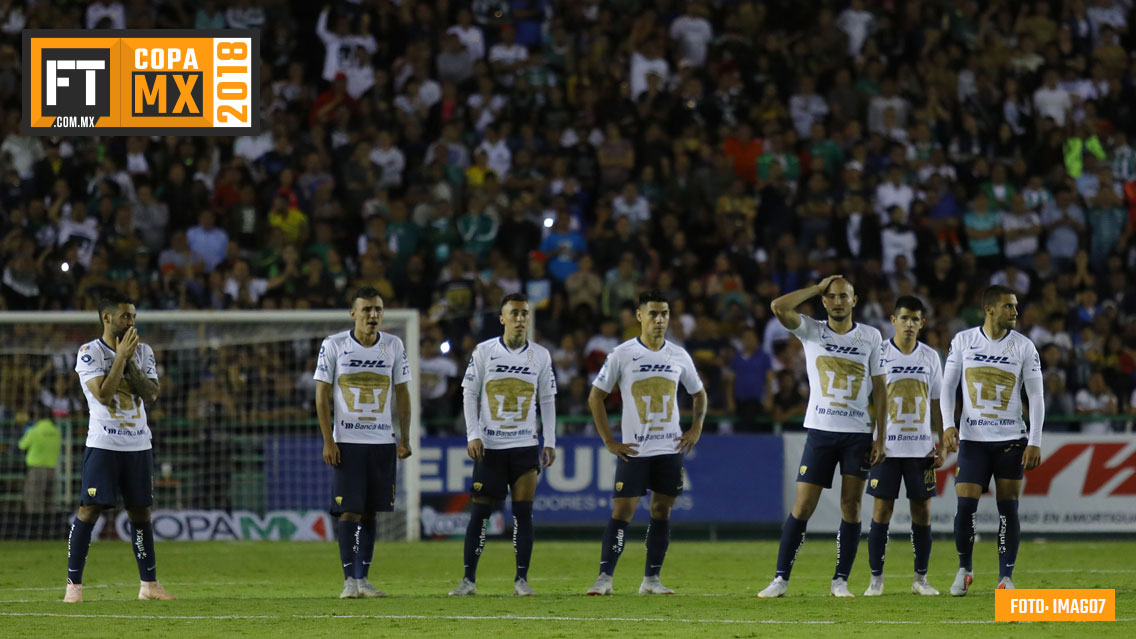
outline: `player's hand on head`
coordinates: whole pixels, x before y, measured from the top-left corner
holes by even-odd
[[[542,466],[546,468],[550,467],[555,462],[556,456],[555,449],[550,447],[544,447],[542,451]]]
[[[411,456],[412,452],[411,448],[409,444],[404,442],[400,442],[397,447],[397,453],[398,459],[405,459]]]
[[[637,456],[637,444],[627,444],[613,440],[604,444],[607,450],[621,459],[627,461],[629,457]]]
[[[675,439],[677,451],[684,454],[690,452],[700,439],[700,432],[697,432],[692,428],[683,433],[681,436]]]
[[[824,278],[818,283],[818,287],[823,291],[827,289],[831,284],[835,280],[844,278],[842,274],[834,274]]]
[[[340,451],[337,444],[334,442],[325,442],[323,450],[323,456],[325,463],[331,466],[338,466],[341,460]]]
[[[959,444],[958,431],[956,427],[950,427],[945,429],[943,435],[943,439],[947,452],[957,452]]]
[[[1037,446],[1027,446],[1023,453],[1023,463],[1025,467],[1025,470],[1032,470],[1038,467],[1041,461],[1041,449]]]
[[[475,439],[467,443],[467,454],[474,461],[479,462],[484,458],[484,443],[479,439]]]

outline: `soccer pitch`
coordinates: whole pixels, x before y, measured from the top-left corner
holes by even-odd
[[[679,594],[651,597],[636,595],[646,554],[637,530],[619,562],[613,597],[585,597],[598,569],[599,542],[541,542],[538,531],[530,580],[538,596],[528,599],[512,597],[513,553],[508,542],[489,542],[480,562],[477,596],[456,600],[445,595],[461,578],[461,543],[378,544],[370,580],[390,595],[384,599],[337,600],[342,584],[336,545],[327,543],[215,542],[160,543],[157,547],[160,581],[181,599],[175,602],[139,601],[136,564],[127,543],[114,541],[93,543],[86,569],[85,604],[62,604],[66,559],[66,542],[0,542],[0,635],[7,637],[101,637],[144,636],[167,637],[346,637],[622,637],[626,636],[713,637],[874,637],[884,634],[913,637],[1084,637],[1136,637],[1136,541],[1027,541],[1022,544],[1014,580],[1020,588],[1116,588],[1116,622],[1006,624],[993,622],[996,552],[992,541],[980,541],[975,548],[976,581],[969,597],[920,597],[910,594],[911,554],[908,539],[894,536],[889,545],[885,596],[840,601],[827,595],[835,558],[834,535],[811,534],[797,560],[787,598],[760,601],[754,595],[771,580],[777,542],[710,542],[672,541],[662,577]],[[928,581],[946,594],[955,571],[956,559],[952,540],[936,537]],[[868,586],[867,547],[864,540],[850,582],[857,596]]]

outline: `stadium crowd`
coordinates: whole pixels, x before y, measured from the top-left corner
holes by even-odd
[[[631,302],[644,287],[659,287],[673,300],[670,337],[692,353],[710,392],[710,409],[735,431],[758,430],[804,412],[807,386],[801,348],[769,313],[770,299],[831,273],[845,273],[860,295],[855,317],[892,335],[889,314],[897,295],[916,294],[932,309],[923,338],[944,355],[952,334],[982,321],[978,293],[991,282],[1015,288],[1022,303],[1018,329],[1035,341],[1044,361],[1049,414],[1136,412],[1136,149],[1136,47],[1131,0],[1013,2],[866,0],[822,3],[732,0],[366,0],[328,5],[285,0],[77,2],[0,0],[0,175],[0,265],[5,309],[92,309],[99,294],[113,287],[135,298],[139,310],[343,308],[352,286],[376,286],[390,308],[416,308],[424,319],[422,390],[427,419],[456,420],[460,371],[477,341],[499,335],[498,308],[503,295],[524,291],[534,307],[537,335],[555,353],[561,414],[586,414],[587,387],[613,346],[639,332]],[[262,134],[243,137],[36,138],[20,135],[20,29],[45,28],[260,28]],[[218,370],[196,393],[219,397],[234,393]],[[1104,433],[1122,424],[1104,421],[1069,427]],[[45,375],[45,393],[59,384]]]

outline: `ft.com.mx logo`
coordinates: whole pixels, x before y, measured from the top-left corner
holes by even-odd
[[[44,81],[40,108],[42,115],[57,118],[56,127],[94,127],[99,118],[110,115],[110,51],[105,48],[45,48],[42,52],[41,76]]]

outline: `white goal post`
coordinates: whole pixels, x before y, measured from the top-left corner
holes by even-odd
[[[197,350],[205,358],[216,355],[223,345],[249,353],[255,352],[255,345],[273,342],[290,356],[294,367],[287,371],[275,371],[280,379],[299,378],[304,372],[301,364],[317,354],[300,352],[306,343],[352,327],[353,321],[346,310],[196,311],[162,311],[139,309],[136,321],[142,341],[154,347],[160,370],[164,366],[163,347],[168,345]],[[97,313],[93,311],[0,312],[0,365],[5,372],[43,370],[57,378],[66,377],[67,368],[73,368],[78,345],[99,336]],[[404,340],[412,375],[409,385],[411,404],[410,445],[414,454],[400,463],[398,493],[404,503],[397,504],[397,510],[405,510],[405,533],[397,535],[412,543],[420,539],[420,500],[419,471],[421,416],[419,368],[420,354],[420,328],[418,311],[398,308],[385,310],[381,330],[398,335]],[[0,397],[0,416],[11,421],[19,408],[40,407],[40,389],[5,378],[0,384],[22,388]],[[63,472],[58,482],[60,498],[65,508],[77,499],[77,460],[68,445],[61,454]],[[0,498],[6,499],[0,508],[20,508],[14,489],[0,486]],[[71,421],[86,421],[86,405],[72,411]],[[232,338],[219,329],[225,325],[238,328]],[[297,405],[290,408],[295,420],[304,420]],[[228,399],[249,402],[250,408],[260,398],[250,397]],[[74,392],[80,388],[72,370],[70,380]],[[154,343],[151,336],[161,333],[166,343]],[[181,338],[186,336],[195,341],[189,347]],[[317,422],[314,409],[309,416],[312,425]],[[208,377],[212,374],[203,368],[195,371]],[[178,417],[168,408],[163,409],[171,418]],[[3,406],[3,399],[20,406]],[[310,433],[316,438],[318,429]]]

